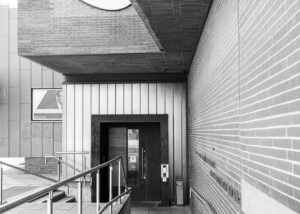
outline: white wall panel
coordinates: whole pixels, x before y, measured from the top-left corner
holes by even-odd
[[[74,150],[77,152],[78,151],[82,151],[83,149],[82,136],[83,138],[83,104],[84,106],[83,99],[83,85],[77,84],[79,85],[75,85],[75,116],[76,114],[75,121],[75,125],[74,123],[75,129],[75,138],[74,140],[75,146]],[[82,162],[83,155],[75,155],[75,167],[80,170],[82,170],[83,169]]]
[[[156,114],[157,110],[157,106],[156,104],[157,98],[156,89],[156,85],[155,83],[153,84],[149,84],[149,114]]]
[[[117,84],[116,87],[116,114],[123,114],[124,112],[124,85],[122,84]]]
[[[140,108],[141,106],[141,93],[140,84],[133,84],[132,87],[132,113],[135,114],[140,114],[141,110]]]
[[[115,114],[116,112],[116,92],[115,88],[116,90],[115,84],[108,84],[108,97],[107,102],[108,110],[108,114]]]
[[[186,149],[186,114],[185,84],[175,83],[135,83],[133,84],[68,84],[67,89],[65,93],[67,98],[65,105],[68,109],[67,115],[67,127],[64,131],[69,132],[63,141],[74,144],[63,148],[64,151],[76,150],[77,151],[91,151],[91,114],[96,112],[97,106],[100,106],[100,114],[104,115],[109,114],[168,114],[169,124],[169,153],[170,175],[170,187],[171,195],[176,194],[173,190],[176,178],[184,178],[185,185],[186,183]],[[80,163],[81,159],[76,157],[76,166],[80,168]],[[87,167],[90,168],[90,154],[87,157]],[[69,107],[70,105],[75,105],[75,109]],[[97,103],[97,92],[100,98]],[[75,119],[69,118],[72,114]],[[83,123],[81,127],[79,123]],[[70,164],[73,164],[72,159]],[[67,175],[70,176],[69,172]]]
[[[107,114],[107,84],[101,84],[100,87],[100,114]]]
[[[100,110],[100,101],[99,103],[100,90],[99,85],[95,84],[93,84],[92,87],[92,96],[91,94],[92,99],[92,103],[91,108],[92,114],[99,114]]]
[[[124,114],[132,114],[132,84],[124,84]]]
[[[141,84],[141,114],[148,114],[149,110],[149,98],[148,93],[149,85],[147,84]]]

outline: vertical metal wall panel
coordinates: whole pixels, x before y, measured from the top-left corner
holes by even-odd
[[[116,88],[115,84],[108,84],[108,93],[107,102],[108,110],[108,114],[115,114],[116,112]]]
[[[31,65],[31,74],[32,72],[31,79],[31,87],[34,88],[41,88],[42,86],[42,66],[34,62],[32,62]]]
[[[151,83],[150,85],[149,83],[149,114],[156,114],[157,110],[157,97],[156,88],[156,84]]]
[[[31,138],[21,138],[21,157],[31,157],[32,152],[30,151],[32,150],[31,143]]]
[[[68,91],[67,102],[68,103],[67,108],[67,151],[72,152],[76,151],[75,150],[75,116],[77,117],[75,114],[75,85],[67,85],[67,93]],[[69,164],[73,166],[75,165],[75,155],[70,155],[67,155],[66,159]],[[68,176],[73,175],[74,170],[67,168],[67,177],[70,177]]]
[[[157,104],[156,102],[157,108],[157,114],[165,114],[165,84],[163,83],[161,84],[157,84]]]
[[[9,102],[10,109],[10,114],[9,114],[11,122],[12,121],[19,121],[20,119],[20,104],[19,106],[20,100],[20,92],[19,88],[10,88],[10,97]]]
[[[53,154],[53,136],[53,123],[51,122],[47,122],[49,123],[44,123],[42,124],[43,130],[42,129],[43,137],[43,151],[42,156],[48,156]]]
[[[75,127],[75,146],[74,151],[82,151],[83,149],[82,136],[83,138],[83,104],[84,106],[83,99],[83,85],[77,84],[79,85],[75,85],[75,125],[74,123]],[[83,155],[75,155],[75,167],[81,170],[83,169],[82,163],[83,157]],[[96,89],[98,89],[96,94],[97,94],[98,99],[96,99],[98,102],[97,108],[97,112],[99,112],[99,106],[98,108],[99,102],[99,87]],[[95,91],[92,91],[92,95],[94,92]]]
[[[184,198],[186,201],[188,197],[188,191],[187,187],[188,183],[187,177],[188,179],[188,158],[187,153],[188,155],[187,144],[187,118],[186,99],[186,84],[182,84],[182,96],[181,101],[182,99],[181,106],[182,104],[181,111],[181,143],[182,159],[182,163],[181,161],[182,167],[182,172],[183,186],[183,190]],[[187,202],[185,201],[184,201],[185,204]]]
[[[149,86],[150,85],[142,83],[144,84],[141,84],[141,114],[148,114],[149,112],[149,99],[148,88]]]
[[[55,73],[51,70],[44,68],[42,70],[43,75],[42,76],[42,84],[43,88],[52,88],[53,86],[53,73]]]
[[[169,177],[170,184],[169,182],[170,187],[174,186],[174,140],[174,88],[173,84],[166,84],[166,114],[168,114],[168,119],[169,127],[168,131],[169,145],[169,164],[170,178]],[[171,190],[170,194],[172,198],[173,201],[174,199],[174,195],[173,188],[170,188]]]
[[[42,156],[43,149],[42,146],[43,146],[42,141],[42,123],[40,122],[34,122],[36,123],[32,123],[31,135],[32,139],[32,156],[34,157],[38,157]]]
[[[63,105],[62,128],[62,151],[68,151],[67,148],[67,110],[68,106],[67,99],[68,93],[67,89],[67,85],[64,85],[62,86],[63,90]],[[65,180],[66,177],[66,166],[62,166],[63,175],[62,175]],[[66,161],[66,156],[64,155],[62,155],[62,160],[65,161]]]
[[[182,122],[181,114],[182,110],[181,111],[182,103],[182,85],[180,84],[176,84],[174,90],[174,131],[174,159],[174,184],[176,181],[176,179],[182,179],[182,142],[181,144],[182,137],[181,139],[182,134],[181,130]],[[176,197],[176,201],[177,203],[177,199]]]
[[[91,128],[91,86],[90,84],[87,84],[83,85],[83,129],[83,151],[91,152]],[[90,168],[90,155],[85,156],[87,157],[86,163],[88,168]],[[100,85],[100,113],[101,111],[101,87]]]
[[[117,84],[116,87],[116,114],[123,114],[124,112],[124,85],[122,84]]]
[[[92,88],[100,87],[100,114],[114,114],[114,108],[116,114],[169,114],[169,124],[169,153],[170,175],[170,182],[171,200],[174,199],[175,178],[184,179],[185,186],[186,184],[186,168],[184,160],[186,161],[186,152],[180,149],[186,149],[186,138],[186,127],[185,114],[186,110],[185,89],[185,84],[167,83],[158,83],[154,84],[142,83],[135,83],[133,84],[83,84],[83,93],[77,92],[76,88],[81,86],[80,84],[69,84],[75,87],[75,96],[69,90],[69,85],[66,92],[67,100],[66,106],[74,105],[74,99],[75,97],[75,127],[71,126],[75,131],[75,141],[80,138],[80,133],[82,136],[82,151],[91,151],[91,117],[93,105],[97,106],[97,102],[94,102],[93,97],[94,90]],[[82,117],[82,133],[77,128],[77,124],[81,121],[76,117]],[[77,113],[77,108],[80,104],[82,101],[82,110],[83,114]],[[90,155],[87,156],[88,169],[90,167]],[[75,142],[75,150],[79,152],[79,148]],[[68,121],[67,124],[72,124],[72,121]],[[79,99],[81,95],[83,99]],[[70,120],[68,116],[66,120]],[[66,142],[70,142],[68,138]],[[77,159],[76,160],[76,164],[78,164]]]
[[[18,35],[17,31],[18,31],[17,27],[18,19],[18,10],[15,8],[11,9],[10,8],[9,15],[9,36],[10,40],[9,44],[10,48],[10,53],[14,53],[17,54],[18,52],[17,47],[18,49]]]
[[[107,84],[101,84],[100,87],[100,114],[107,114]]]
[[[132,84],[124,84],[124,114],[132,114]]]
[[[2,116],[2,117],[0,121],[0,154],[3,158],[4,157],[8,156],[9,152],[8,135],[9,134],[8,127],[8,104],[0,104],[0,112]]]
[[[10,88],[19,88],[20,82],[20,64],[19,60],[20,60],[18,55],[16,54],[18,53],[12,53],[14,54],[9,54],[9,72],[10,76],[9,80]]]
[[[54,123],[54,143],[53,141],[54,145],[54,155],[56,155],[56,152],[61,152],[62,150],[62,123],[58,122]]]
[[[0,87],[0,116],[1,120],[0,125],[0,157],[39,157],[46,154],[54,155],[54,136],[56,133],[52,132],[53,136],[45,138],[43,136],[39,136],[37,132],[43,124],[50,124],[49,129],[53,129],[53,122],[45,121],[36,122],[31,120],[31,88],[53,88],[51,87],[61,88],[62,75],[29,60],[18,56],[17,50],[18,44],[18,28],[17,30],[18,13],[17,9],[0,8]],[[61,146],[61,141],[56,140],[56,144]],[[48,132],[48,129],[43,129],[41,133],[45,131]],[[55,137],[61,140],[61,136]],[[61,131],[56,134],[62,135]]]
[[[92,114],[99,114],[100,110],[100,106],[99,106],[100,104],[99,97],[101,97],[100,93],[100,89],[98,84],[93,84],[92,87],[92,93],[91,98],[92,96],[92,102],[91,106]]]
[[[27,69],[21,69],[20,76],[21,79],[20,84],[21,89],[20,92],[20,101],[23,105],[23,103],[30,104],[31,102],[31,84],[30,86],[31,78],[31,74],[30,76],[31,71]],[[27,112],[26,114],[28,114]],[[29,116],[30,118],[30,115]]]
[[[133,84],[132,87],[132,113],[135,114],[140,114],[141,110],[141,93],[140,84]]]
[[[10,138],[9,136],[10,142],[10,156],[13,157],[19,157],[21,153],[20,148],[20,131],[19,127],[20,125],[19,121],[10,121]]]

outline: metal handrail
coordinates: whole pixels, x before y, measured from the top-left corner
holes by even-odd
[[[68,163],[54,156],[45,156],[45,163],[47,162],[47,158],[52,158],[56,160],[57,162],[58,160],[58,181],[60,181],[61,174],[60,173],[60,163],[63,164],[77,172],[79,172],[80,173],[84,171],[82,171]]]
[[[48,209],[48,214],[51,214],[52,212],[53,207],[52,203],[53,191],[57,189],[59,187],[65,185],[70,182],[75,180],[80,179],[78,183],[78,194],[79,198],[78,205],[78,213],[82,214],[82,191],[81,178],[89,174],[97,172],[97,184],[101,184],[99,182],[100,169],[104,168],[105,167],[110,166],[111,170],[110,171],[110,181],[113,181],[112,180],[112,163],[119,160],[119,194],[120,192],[120,176],[121,178],[120,171],[120,165],[123,165],[123,169],[124,169],[124,165],[123,163],[122,156],[120,155],[108,161],[79,174],[73,176],[57,183],[45,188],[24,197],[0,206],[0,213],[7,211],[31,200],[46,194],[49,193],[48,206],[47,211]],[[99,201],[100,203],[100,198],[99,191],[97,191],[97,206],[96,210],[98,214],[100,207]],[[124,173],[125,188],[127,191],[127,182]],[[111,198],[112,192],[112,188],[110,185],[110,200]],[[97,190],[99,189],[99,186],[96,186]]]
[[[84,151],[80,152],[56,152],[56,154],[89,154],[89,152],[87,151]]]
[[[112,206],[111,205],[116,201],[119,199],[121,199],[124,195],[129,194],[132,190],[131,188],[127,190],[126,191],[119,195],[114,198],[103,207],[97,214],[102,214],[110,205],[112,209]]]
[[[48,180],[52,182],[57,182],[57,180],[50,178],[46,176],[45,176],[32,172],[28,170],[23,169],[14,165],[12,165],[2,161],[0,161],[0,166],[1,164],[12,168],[13,168],[26,173],[29,174],[39,177],[43,179]]]
[[[196,197],[201,201],[205,208],[208,212],[210,214],[216,214],[212,208],[211,208],[209,203],[201,196],[200,197],[199,193],[192,188],[190,188],[190,191],[193,192]]]

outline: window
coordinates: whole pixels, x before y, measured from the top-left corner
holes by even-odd
[[[32,89],[32,102],[31,106],[32,110],[32,120],[37,121],[61,121],[62,119],[62,106],[63,102],[62,100],[63,98],[62,89]]]

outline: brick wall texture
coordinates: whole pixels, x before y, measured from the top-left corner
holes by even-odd
[[[58,164],[56,160],[51,158],[47,158],[47,163],[45,163],[45,158],[39,157],[26,157],[25,160],[25,170],[29,170],[28,171],[40,174],[57,174],[58,170]]]
[[[202,195],[215,208],[218,213],[241,213],[241,205],[239,193],[241,189],[241,178],[245,180],[268,195],[296,212],[300,212],[300,48],[300,1],[296,0],[248,0],[239,1],[214,0],[188,77],[188,137],[190,161],[190,171],[191,187]],[[207,159],[215,161],[215,167],[207,163]],[[217,180],[211,176],[212,171],[221,178]],[[236,193],[237,197],[231,192],[230,187]]]
[[[126,53],[155,52],[160,51],[146,28],[142,20],[132,6],[118,12],[112,11],[107,11],[92,7],[78,0],[23,0],[19,2],[19,36],[19,51],[23,56],[30,55],[66,55],[70,54],[75,55],[81,54]]]

